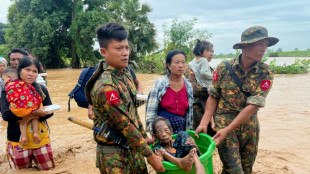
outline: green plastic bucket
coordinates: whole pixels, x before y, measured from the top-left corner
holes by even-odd
[[[195,132],[191,130],[190,130],[188,131],[187,131],[194,139],[197,145],[199,150],[202,154],[199,158],[201,162],[205,169],[206,174],[213,174],[213,168],[212,159],[212,155],[215,149],[215,143],[209,135],[203,133],[199,133],[199,139],[195,136]],[[184,171],[174,164],[167,161],[163,161],[163,167],[164,165],[166,171],[162,173],[160,172],[157,174],[195,174],[195,166],[193,166],[192,170],[189,172]],[[175,133],[172,137],[174,140],[176,136],[176,134]],[[150,145],[151,148],[154,148],[152,147],[154,146]]]

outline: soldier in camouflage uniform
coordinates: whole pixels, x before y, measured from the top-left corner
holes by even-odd
[[[235,82],[226,66],[223,62],[219,64],[214,73],[212,85],[208,89],[210,95],[207,101],[207,108],[204,116],[199,126],[196,130],[196,133],[206,131],[206,127],[209,123],[211,116],[214,115],[217,133],[213,138],[218,146],[220,157],[223,164],[223,169],[222,173],[252,173],[252,168],[257,154],[259,135],[259,124],[257,116],[257,112],[260,107],[264,107],[265,103],[265,99],[271,88],[274,76],[274,71],[261,61],[263,56],[268,47],[276,44],[279,40],[273,37],[268,37],[268,33],[266,28],[259,26],[255,26],[247,29],[242,33],[241,42],[234,45],[233,49],[242,49],[242,54],[236,58],[228,61],[237,76],[243,85],[241,90]],[[251,93],[247,98],[245,92]]]
[[[97,70],[87,83],[85,92],[88,102],[93,105],[94,119],[94,126],[101,128],[103,124],[107,125],[111,128],[120,133],[127,141],[129,145],[129,149],[124,148],[114,141],[104,138],[103,134],[97,133],[102,131],[94,132],[94,138],[97,143],[97,150],[96,165],[99,169],[101,173],[109,173],[113,174],[122,173],[148,173],[144,158],[145,156],[155,170],[163,172],[164,168],[161,162],[162,158],[155,155],[149,147],[146,141],[147,136],[137,112],[136,103],[136,96],[137,92],[131,75],[127,68],[129,56],[129,48],[127,39],[128,34],[124,27],[117,23],[110,22],[97,27],[97,35],[100,46],[100,51],[103,57],[105,57],[106,63],[101,62]]]

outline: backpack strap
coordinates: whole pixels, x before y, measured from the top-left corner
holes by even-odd
[[[106,61],[101,61],[98,67],[94,73],[93,74],[88,81],[85,86],[85,96],[87,100],[87,102],[91,105],[92,105],[91,96],[90,97],[90,92],[99,76],[103,73],[104,69],[103,71],[103,65],[105,62]]]
[[[237,85],[242,93],[247,97],[251,96],[251,93],[244,91],[242,87],[243,85],[243,84],[233,70],[231,65],[230,65],[228,61],[224,61],[225,66],[226,66],[230,73],[230,75],[233,79],[234,81]]]

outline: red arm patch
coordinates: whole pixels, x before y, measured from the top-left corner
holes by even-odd
[[[218,75],[216,71],[214,71],[213,76],[213,80],[214,82],[217,81],[218,77]]]
[[[260,86],[262,90],[267,91],[270,87],[271,81],[269,80],[264,80],[262,81]]]
[[[117,92],[115,91],[108,91],[110,92],[106,92],[106,96],[109,103],[113,104],[117,104],[119,101],[119,97]]]

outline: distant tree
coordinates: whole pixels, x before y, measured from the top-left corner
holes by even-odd
[[[295,48],[294,51],[299,51],[299,49],[297,48]]]
[[[6,44],[5,38],[4,37],[5,31],[8,27],[8,25],[0,22],[0,46],[2,44]]]
[[[130,58],[132,60],[138,60],[144,57],[145,54],[154,51],[158,46],[155,39],[156,33],[154,24],[149,21],[147,14],[152,11],[151,7],[146,4],[140,4],[138,0],[110,0],[105,7],[105,12],[108,18],[108,21],[116,21],[121,23],[125,26],[129,33],[129,37],[128,39],[130,46],[131,51]]]
[[[140,5],[139,0],[44,0],[14,0],[10,7],[8,16],[9,26],[5,35],[5,38],[10,48],[17,47],[25,47],[30,48],[38,59],[45,65],[49,67],[62,67],[71,57],[71,68],[77,68],[81,67],[81,63],[86,67],[88,62],[93,62],[98,55],[93,48],[96,36],[95,29],[98,25],[103,24],[109,21],[115,21],[124,24],[129,32],[129,42],[133,53],[130,57],[134,59],[138,56],[142,57],[145,53],[150,52],[157,48],[155,40],[155,28],[153,24],[149,22],[147,15],[151,10],[149,6],[145,4]]]
[[[2,56],[6,58],[7,58],[8,61],[8,59],[7,57],[9,50],[10,52],[10,48],[7,47],[9,46],[5,44],[1,44],[0,47],[0,56]]]
[[[276,52],[282,52],[282,48],[278,48]]]
[[[188,58],[192,57],[192,50],[195,44],[197,39],[206,40],[213,36],[211,35],[213,34],[209,33],[205,28],[204,30],[194,29],[194,26],[197,21],[197,17],[191,20],[180,21],[176,19],[173,20],[171,26],[169,26],[169,28],[165,25],[163,25],[165,38],[164,43],[164,51],[167,52],[174,49],[179,49],[185,52]]]

